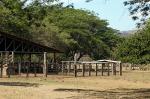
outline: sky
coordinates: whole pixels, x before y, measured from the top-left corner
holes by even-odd
[[[98,16],[102,19],[104,19],[108,21],[110,27],[111,27],[118,30],[123,31],[133,30],[136,29],[136,22],[133,21],[129,13],[128,8],[123,5],[123,2],[126,0],[94,0],[88,3],[85,2],[85,0],[62,0],[65,4],[69,4],[74,3],[74,7],[77,9],[86,9],[92,11],[93,11],[98,14]]]

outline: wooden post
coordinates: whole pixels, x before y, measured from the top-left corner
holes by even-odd
[[[2,79],[3,75],[3,53],[1,51],[1,61],[0,59],[1,63],[0,62],[1,65],[1,75],[0,76]]]
[[[54,58],[54,63],[56,63],[56,54],[55,51],[53,55],[55,56],[53,56]]]
[[[82,70],[83,78],[85,75],[85,63],[83,63]]]
[[[91,76],[91,70],[92,66],[90,62],[89,67],[89,76]]]
[[[6,57],[7,57],[7,64],[8,64],[8,78],[10,78],[10,76],[12,72],[11,72],[12,70],[11,71],[12,67],[14,67],[14,52],[13,51],[11,52],[11,57],[9,57],[9,51]],[[11,58],[11,61],[10,58]],[[8,58],[9,57],[9,58]]]
[[[110,68],[109,63],[107,63],[107,68],[108,66],[107,70],[108,72],[108,76],[110,76],[110,70],[109,66]]]
[[[96,77],[98,74],[98,64],[96,62]]]
[[[62,61],[62,69],[61,67],[62,71],[63,76],[64,74],[64,63]]]
[[[27,65],[27,73],[26,77],[29,77],[29,69],[31,65],[31,52],[29,55],[28,61],[29,60],[28,64]]]
[[[20,62],[18,66],[18,74],[21,75],[21,67],[23,60],[23,54],[21,54],[20,58]]]
[[[11,55],[11,59],[10,61],[9,52],[6,52],[6,63],[8,67],[8,78],[10,78],[10,73],[11,75],[10,69],[11,71],[11,65],[13,65],[13,58],[14,53],[12,51]],[[12,64],[10,64],[11,62]]]
[[[34,65],[34,77],[38,77],[36,75],[37,70],[36,67],[37,69],[37,64],[36,63],[32,64]]]
[[[77,66],[78,65],[74,64],[74,76],[77,77]]]
[[[18,67],[18,74],[21,75],[21,62],[19,62]]]
[[[114,63],[111,63],[111,67],[112,75],[114,75]]]
[[[120,61],[119,65],[120,69],[120,73],[119,71],[121,77],[122,75],[122,63]]]
[[[68,62],[68,66],[69,64],[68,69],[68,74],[70,74],[71,64],[71,62]]]
[[[47,52],[44,52],[44,61],[43,72],[46,78],[47,76]]]
[[[116,75],[116,68],[117,64],[115,62],[114,64],[114,75]]]
[[[104,69],[103,71],[105,64],[106,63],[102,63],[101,72],[103,77]]]
[[[29,75],[29,64],[31,63],[27,62],[26,65],[26,77],[30,76]]]
[[[53,56],[54,60],[53,65],[53,70],[54,68],[56,73],[57,72],[57,68],[56,65],[57,67],[56,62],[56,53],[54,52]]]

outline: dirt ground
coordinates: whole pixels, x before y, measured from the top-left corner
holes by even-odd
[[[123,76],[104,76],[80,77],[75,78],[71,76],[51,75],[48,76],[48,78],[38,77],[29,77],[31,78],[20,77],[2,78],[0,78],[0,99],[150,99],[150,72],[133,71],[131,72],[125,72],[124,71]]]

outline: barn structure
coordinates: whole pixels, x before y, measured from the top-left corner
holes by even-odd
[[[53,53],[53,60],[54,58],[53,67],[54,68],[56,69],[54,65],[56,65],[56,53],[60,53],[61,52],[53,48],[51,48],[47,46],[42,45],[26,39],[18,37],[17,36],[2,32],[0,32],[0,55],[1,53],[0,60],[0,77],[6,76],[10,77],[12,74],[16,74],[21,75],[22,72],[26,73],[26,77],[29,77],[30,72],[34,73],[35,77],[37,72],[41,72],[45,77],[47,77],[48,71],[47,57],[47,53]],[[34,63],[36,62],[32,63],[32,55],[40,56],[39,57],[39,61],[41,62]],[[19,61],[15,62],[14,59],[18,58],[19,56]],[[37,69],[40,68],[40,70]],[[41,61],[42,59],[42,63]]]

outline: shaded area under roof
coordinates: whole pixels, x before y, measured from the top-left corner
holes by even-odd
[[[49,52],[56,53],[60,53],[62,52],[58,50],[47,46],[42,45],[26,39],[19,37],[17,37],[17,36],[2,32],[0,32],[0,52],[11,51],[15,52],[16,53],[38,53]]]

